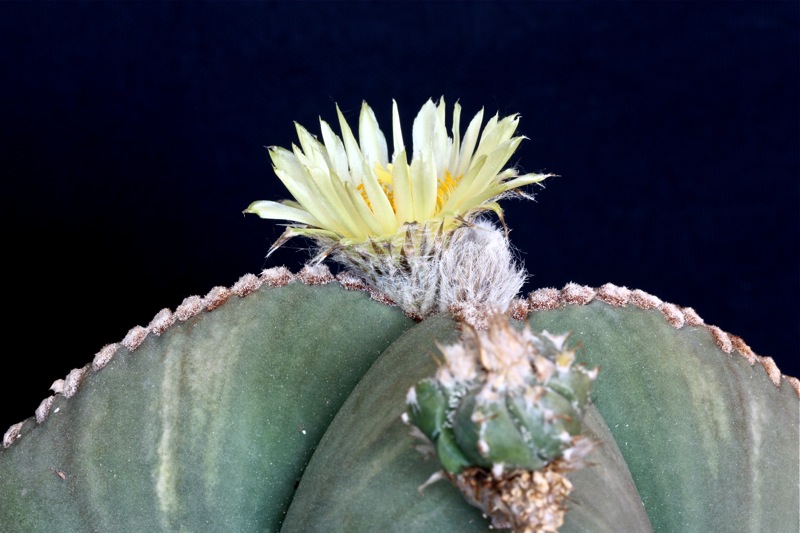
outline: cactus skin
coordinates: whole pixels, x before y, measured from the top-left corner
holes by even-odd
[[[596,300],[584,305],[574,305],[530,314],[529,323],[533,329],[567,328],[586,348],[580,360],[602,369],[593,389],[594,403],[608,425],[626,461],[656,531],[706,532],[711,531],[800,531],[797,503],[800,499],[800,404],[797,393],[785,378],[777,388],[762,365],[753,365],[738,353],[724,354],[709,327],[685,325],[679,330],[668,323],[661,309],[642,309],[634,306],[618,307]]]
[[[450,482],[437,482],[418,490],[441,466],[435,459],[424,460],[415,447],[418,441],[409,435],[410,428],[401,421],[407,390],[437,371],[438,343],[453,343],[457,338],[455,323],[443,314],[425,320],[402,335],[376,362],[355,389],[335,418],[310,462],[287,514],[282,531],[316,533],[384,531],[389,532],[411,532],[452,531],[471,533],[496,531]],[[561,533],[632,531],[646,533],[652,529],[628,470],[602,418],[590,404],[584,418],[588,434],[599,444],[587,459],[599,466],[585,468],[570,475],[576,488],[570,497],[574,500]]]
[[[365,292],[342,290],[341,285],[309,286],[296,282],[280,288],[265,287],[243,298],[233,297],[214,311],[201,313],[166,330],[160,337],[150,334],[133,353],[122,347],[103,369],[90,375],[71,399],[58,395],[47,419],[40,425],[28,419],[18,442],[0,452],[0,529],[5,533],[116,531],[277,531],[304,468],[323,432],[357,381],[389,343],[414,323],[396,309],[370,300]],[[330,320],[333,315],[347,320]]]
[[[739,341],[735,352],[715,328],[705,326],[691,309],[683,310],[686,322],[675,319],[673,306],[658,304],[642,293],[621,302],[606,291],[570,286],[563,291],[553,291],[545,306],[537,293],[528,298],[535,309],[527,319],[534,331],[573,331],[571,339],[587,348],[578,357],[588,365],[601,367],[593,389],[594,405],[606,422],[642,497],[633,505],[618,504],[619,521],[606,519],[614,505],[607,500],[614,491],[601,482],[593,485],[582,476],[605,475],[614,468],[587,468],[572,474],[576,504],[566,514],[562,533],[588,531],[647,531],[643,525],[625,522],[630,510],[645,509],[655,532],[762,531],[791,532],[800,530],[797,502],[800,497],[800,457],[800,404],[794,380],[768,374],[769,364],[760,364]],[[478,530],[464,522],[471,516],[448,484],[436,484],[426,489],[421,499],[402,499],[439,467],[434,460],[423,473],[412,469],[414,450],[397,443],[403,430],[389,409],[377,410],[376,400],[393,394],[389,379],[413,384],[437,371],[435,363],[429,362],[425,372],[415,370],[421,361],[388,366],[388,350],[362,381],[332,423],[310,463],[287,515],[286,531],[335,531],[330,524],[347,523],[340,531],[415,531]],[[408,514],[425,527],[404,529],[396,523]],[[595,507],[587,520],[587,504]],[[404,391],[393,393],[398,403]],[[431,361],[436,350],[430,347]]]
[[[460,531],[486,531],[487,524],[450,484],[436,483],[420,496],[415,490],[439,466],[421,459],[399,418],[407,388],[434,372],[435,339],[445,344],[457,338],[454,323],[436,316],[414,326],[401,312],[335,286],[311,287],[293,284],[280,289],[264,288],[173,326],[157,338],[149,335],[133,354],[124,349],[103,369],[90,375],[72,399],[56,395],[48,419],[40,424],[27,420],[16,443],[0,451],[0,524],[9,532],[117,530],[274,530],[281,522],[296,482],[319,437],[325,432],[293,500],[283,531],[314,531],[314,526],[332,531],[324,517],[347,516],[349,523],[384,524],[387,531],[428,531],[427,527],[406,528],[398,520],[412,515],[418,524],[465,525]],[[613,434],[613,440],[592,426],[594,407],[584,417],[601,443],[598,453],[622,452],[604,468],[586,468],[571,475],[577,504],[567,514],[563,531],[648,531],[641,522],[631,526],[629,509],[645,510],[656,531],[798,531],[798,400],[795,380],[783,378],[766,362],[686,313],[686,325],[677,330],[669,307],[604,303],[570,288],[544,306],[538,293],[527,299],[537,311],[527,318],[533,330],[573,331],[571,339],[586,346],[578,360],[602,369],[593,389],[594,404]],[[153,475],[164,416],[170,417],[176,446],[170,455],[180,496],[176,512],[162,514]],[[620,472],[629,468],[640,494],[619,502],[626,491]],[[419,360],[395,356],[404,342],[416,343]],[[328,509],[317,508],[312,494],[323,489]],[[164,409],[171,399],[179,403],[178,417]],[[368,384],[382,375],[387,385],[376,389]],[[308,529],[293,520],[305,514]],[[581,487],[605,486],[580,495]],[[351,389],[374,360],[369,374]],[[590,476],[606,479],[593,486]],[[337,405],[350,393],[341,411]],[[236,353],[240,364],[229,364]],[[377,338],[369,347],[364,339]]]

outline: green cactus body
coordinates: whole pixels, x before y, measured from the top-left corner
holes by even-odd
[[[759,359],[739,340],[704,324],[691,309],[679,309],[640,292],[609,286],[596,290],[570,285],[563,290],[538,291],[528,298],[534,310],[527,319],[535,331],[573,331],[572,339],[587,348],[578,354],[586,364],[602,368],[593,388],[594,405],[603,416],[637,488],[634,501],[611,503],[610,496],[622,497],[624,490],[608,488],[625,484],[601,479],[611,468],[599,467],[583,469],[570,476],[575,486],[574,500],[581,503],[568,510],[562,531],[647,531],[642,523],[630,523],[639,508],[656,531],[794,531],[800,526],[795,505],[800,493],[798,474],[798,401],[795,378],[781,378],[769,360]],[[409,494],[440,467],[430,460],[428,470],[399,478],[417,452],[406,447],[402,451],[393,447],[403,429],[389,416],[392,411],[372,412],[350,410],[378,392],[390,390],[383,376],[403,377],[405,386],[416,383],[405,366],[386,368],[377,363],[355,390],[322,440],[294,499],[286,521],[290,531],[321,531],[331,524],[347,523],[340,531],[394,529],[395,516],[379,505],[382,500],[417,510],[426,500],[402,501],[399,494]],[[440,501],[431,505],[424,530],[470,529],[455,516],[466,516],[463,501],[447,500],[461,510],[451,510]],[[377,436],[365,447],[355,445],[348,436],[362,432]],[[429,376],[438,369],[432,347],[426,368],[419,376]],[[608,453],[609,440],[600,437],[598,452]],[[342,492],[345,503],[329,500],[326,494]],[[434,485],[424,490],[425,498],[438,499],[427,491],[450,489]],[[599,476],[594,485],[583,476]],[[588,504],[594,506],[590,518],[585,515]],[[403,389],[397,393],[397,401],[406,394]],[[590,454],[589,462],[600,462]],[[425,365],[418,358],[413,365]]]
[[[619,303],[619,288],[585,292],[578,301],[586,305],[567,305],[532,313],[528,321],[535,330],[568,327],[586,348],[581,360],[602,370],[593,390],[594,402],[616,439],[656,531],[794,531],[800,527],[797,503],[800,499],[800,432],[800,406],[797,395],[797,379],[784,379],[770,359],[759,358],[739,339],[703,323],[691,309],[680,310],[640,291],[622,291],[628,302]],[[575,289],[570,286],[560,293],[561,302]],[[746,495],[739,491],[747,485]]]
[[[421,323],[401,336],[370,369],[338,413],[314,455],[287,514],[283,531],[296,532],[406,531],[423,532],[436,531],[487,532],[493,531],[480,511],[466,502],[456,487],[446,482],[437,482],[419,490],[442,466],[433,458],[424,461],[415,445],[420,441],[410,436],[414,429],[400,421],[407,392],[439,369],[438,344],[454,342],[456,324],[447,316],[436,316]],[[590,404],[584,418],[587,432],[598,444],[588,459],[599,466],[582,469],[573,474],[575,490],[571,497],[578,503],[568,512],[562,531],[629,531],[646,532],[652,529],[627,468],[611,435],[597,411]],[[386,399],[377,404],[369,400],[378,396]]]
[[[436,347],[458,340],[456,324],[447,316],[435,316],[415,325],[401,311],[334,283],[316,287],[294,281],[283,287],[260,286],[250,281],[219,292],[178,309],[175,324],[163,319],[131,334],[110,361],[103,350],[94,367],[71,375],[37,413],[38,422],[30,419],[6,432],[0,456],[0,523],[3,531],[278,531],[488,531],[488,522],[449,483],[434,483],[420,494],[417,490],[441,465],[421,457],[401,418],[408,389],[436,372]],[[596,465],[568,475],[575,491],[561,531],[662,531],[797,531],[798,474],[798,381],[781,376],[769,359],[756,357],[741,341],[705,324],[690,310],[664,304],[646,295],[607,286],[595,291],[570,285],[561,291],[539,291],[511,305],[512,315],[527,321],[533,331],[572,332],[571,341],[586,347],[576,355],[589,367],[601,367],[582,420],[598,445],[586,459]],[[440,408],[419,425],[445,447],[460,443],[443,437],[447,428]],[[548,385],[572,407],[585,393],[568,378]],[[328,281],[330,275],[305,273],[305,283]],[[464,459],[453,453],[451,471],[458,471]],[[347,288],[365,288],[352,278],[341,278]],[[261,277],[276,285],[274,272]],[[344,315],[348,321],[331,321],[329,317]]]
[[[132,351],[122,346],[101,370],[89,373],[78,391],[69,400],[57,394],[45,422],[26,421],[18,442],[0,453],[0,530],[5,532],[164,531],[277,531],[304,467],[334,414],[374,359],[413,322],[394,309],[372,300],[363,292],[343,291],[338,284],[315,286],[294,282],[283,287],[265,288],[243,298],[234,295],[213,311],[203,310],[191,317],[181,308],[174,314],[184,316],[158,336],[152,330]],[[247,282],[237,292],[249,291],[259,281],[252,277]],[[348,321],[330,321],[331,315],[347,314]]]

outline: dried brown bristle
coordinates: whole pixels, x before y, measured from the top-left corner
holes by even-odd
[[[314,265],[305,265],[296,276],[298,280],[307,285],[320,285],[329,283],[335,280],[327,265],[321,263]]]
[[[295,279],[294,275],[286,266],[281,266],[279,267],[275,267],[263,270],[260,277],[263,283],[271,287],[281,287],[286,285]]]
[[[252,274],[244,274],[231,288],[231,292],[240,297],[244,297],[259,289],[263,283],[260,278]]]

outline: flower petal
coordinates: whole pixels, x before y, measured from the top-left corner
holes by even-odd
[[[475,157],[492,152],[499,146],[509,140],[513,135],[518,123],[518,116],[508,117],[498,123],[496,114],[487,124],[483,132],[477,149],[475,153]]]
[[[356,220],[353,216],[354,212],[352,204],[343,187],[341,181],[336,178],[332,178],[324,169],[310,168],[309,172],[314,182],[319,189],[320,195],[327,200],[327,205],[332,215],[346,231],[341,232],[343,236],[358,239],[365,239],[369,233],[366,227],[362,224],[360,219]]]
[[[383,234],[384,229],[378,221],[374,214],[370,209],[360,192],[359,192],[349,183],[344,183],[345,189],[355,210],[356,210],[361,219],[369,228],[372,236]]]
[[[329,224],[329,217],[323,212],[324,208],[320,205],[320,200],[310,184],[306,170],[300,163],[293,153],[283,148],[277,147],[270,147],[269,154],[274,166],[273,170],[293,197],[310,213],[324,224]]]
[[[535,183],[540,183],[545,179],[556,175],[551,173],[546,174],[536,173],[531,173],[526,175],[518,176],[511,180],[505,181],[501,184],[505,190],[509,190]]]
[[[461,107],[457,101],[454,106],[452,128],[452,143],[450,159],[447,168],[451,170],[451,172],[458,168],[460,157],[460,125]]]
[[[326,155],[324,146],[309,132],[305,128],[296,122],[295,124],[296,129],[303,153],[310,162],[306,166],[315,166],[321,168],[326,168],[330,165]]]
[[[412,125],[413,152],[404,143],[397,102],[392,100],[393,151],[390,164],[386,140],[373,111],[366,102],[362,103],[358,121],[358,141],[339,107],[335,107],[342,135],[336,135],[330,125],[320,118],[321,140],[300,125],[295,124],[299,141],[291,150],[269,148],[275,172],[295,199],[280,202],[264,201],[254,202],[245,211],[267,218],[286,220],[305,227],[291,226],[283,236],[306,235],[324,242],[329,239],[346,245],[361,242],[402,239],[403,227],[411,223],[451,230],[464,218],[470,220],[480,211],[493,211],[502,218],[502,211],[496,201],[514,189],[544,180],[551,174],[528,174],[520,176],[514,168],[504,168],[524,137],[514,136],[519,120],[519,114],[500,119],[497,113],[482,127],[483,108],[472,118],[462,138],[460,130],[461,106],[457,101],[454,106],[451,129],[447,130],[447,109],[445,100],[443,96],[435,103],[430,99],[422,106]]]
[[[498,192],[502,192],[497,176],[516,150],[523,137],[517,137],[499,145],[495,150],[487,154],[487,160],[480,172],[473,181],[466,193],[466,197],[475,197],[479,195],[484,191],[491,188],[496,188]]]
[[[467,193],[475,180],[484,166],[488,157],[485,154],[475,161],[475,163],[470,167],[465,175],[463,175],[445,203],[440,212],[449,216],[454,215],[463,215],[464,211],[462,205],[467,197]]]
[[[291,193],[303,208],[307,211],[320,222],[320,227],[337,232],[343,232],[344,228],[339,223],[331,214],[331,210],[326,200],[320,196],[320,193],[316,185],[312,183],[310,179],[301,188],[293,176],[287,175],[285,171],[275,167],[275,173],[287,187]]]
[[[329,239],[336,240],[340,239],[340,236],[337,234],[328,230],[313,228],[297,228],[293,227],[288,229],[292,232],[287,231],[289,238],[296,236],[319,237],[325,237]]]
[[[468,170],[473,161],[477,161],[478,158],[473,156],[479,133],[483,117],[484,109],[482,108],[473,118],[470,123],[465,134],[461,147],[458,167],[455,172],[454,176],[463,176]]]
[[[363,157],[357,142],[341,111],[337,105],[337,113],[341,131],[342,129],[342,137],[347,155],[350,172],[356,184],[361,183],[363,179]]]
[[[410,168],[413,200],[414,220],[421,223],[426,221],[433,216],[436,204],[436,193],[438,184],[438,180],[436,174],[435,162],[429,154],[423,153],[418,157],[413,159]]]
[[[432,137],[434,130],[434,125],[436,108],[430,98],[422,107],[414,121],[412,128],[412,142],[413,146],[412,165],[414,160],[418,159],[423,153],[430,153],[432,144]]]
[[[366,102],[363,102],[359,119],[359,138],[361,151],[365,159],[371,164],[377,163],[384,167],[388,164],[387,146],[385,137],[379,127],[373,110],[368,106]]]
[[[436,112],[433,124],[433,128],[431,149],[434,167],[436,176],[443,176],[449,164],[450,154],[450,150],[452,142],[448,135],[446,124],[446,108],[443,96],[436,107]]]
[[[392,160],[394,161],[397,157],[399,153],[404,151],[405,149],[397,104],[395,100],[393,100],[393,107],[392,111],[393,115],[393,151]]]
[[[321,131],[324,143],[332,169],[337,176],[344,181],[350,181],[350,176],[347,154],[345,150],[344,145],[341,140],[333,131],[326,121],[320,120]]]
[[[365,161],[362,168],[363,177],[363,184],[369,201],[371,206],[371,210],[380,224],[384,231],[382,235],[388,234],[392,234],[397,231],[398,227],[392,205],[383,189],[379,183],[376,175]]]
[[[273,201],[263,200],[253,202],[243,211],[246,213],[253,213],[265,219],[287,220],[300,223],[319,228],[322,225],[311,215],[307,211]]]
[[[401,225],[415,220],[414,211],[414,204],[411,173],[406,158],[406,153],[403,149],[398,156],[393,159],[392,168],[392,176],[394,191],[394,202],[397,224]]]

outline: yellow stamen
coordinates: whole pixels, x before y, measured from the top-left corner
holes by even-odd
[[[456,187],[462,176],[453,177],[450,171],[447,170],[443,179],[439,180],[436,196],[436,212],[440,211]],[[388,164],[386,168],[376,164],[374,169],[379,182],[387,196],[394,212],[397,212],[393,195],[392,164]],[[363,184],[359,184],[356,188],[364,199],[368,206],[372,209],[372,207]]]
[[[438,185],[436,206],[437,212],[440,211],[450,196],[460,180],[462,176],[453,177],[449,170],[446,170],[444,179],[440,180]]]
[[[394,212],[396,213],[396,208],[394,202],[393,192],[391,184],[387,184],[382,178],[379,173],[379,182],[383,189],[391,205]],[[372,210],[372,206],[367,194],[366,190],[363,184],[358,184],[355,189],[360,193],[362,197],[365,201],[368,207]]]
[[[364,186],[363,183],[361,183],[357,185],[356,190],[359,192],[369,208],[372,209],[371,202],[370,202]]]

